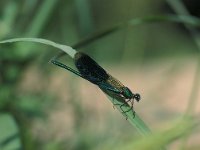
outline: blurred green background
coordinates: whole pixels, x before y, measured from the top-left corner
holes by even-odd
[[[77,50],[83,51],[92,57],[111,74],[135,92],[141,93],[142,99],[139,103],[135,103],[134,107],[136,111],[152,130],[153,134],[157,133],[161,135],[160,139],[151,138],[144,140],[141,136],[112,105],[104,94],[96,86],[65,71],[48,63],[50,59],[58,53],[57,49],[47,46],[23,42],[0,45],[0,150],[68,150],[128,149],[155,149],[151,145],[160,145],[165,146],[169,149],[199,149],[199,128],[195,128],[195,132],[190,129],[186,132],[174,137],[173,133],[179,133],[179,130],[172,130],[166,142],[162,144],[163,133],[184,116],[191,115],[195,120],[200,111],[199,94],[199,60],[200,40],[199,35],[200,19],[200,3],[196,0],[173,0],[149,0],[66,0],[46,0],[42,1],[36,0],[0,0],[0,40],[19,37],[36,37],[51,40],[63,44],[74,46],[81,41],[89,38],[88,42],[77,46]],[[73,67],[73,60],[66,55],[61,61]],[[97,36],[107,30],[112,31],[102,36]]]

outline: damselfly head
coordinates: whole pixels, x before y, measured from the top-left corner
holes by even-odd
[[[138,102],[139,102],[141,98],[140,94],[136,93],[135,95],[134,93],[133,99],[134,99]]]
[[[138,102],[139,102],[141,98],[139,94],[137,93],[135,94],[134,95],[128,87],[123,87],[122,95],[127,99],[134,99]]]

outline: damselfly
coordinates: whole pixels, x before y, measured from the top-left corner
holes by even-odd
[[[81,52],[77,52],[74,57],[74,62],[76,67],[78,71],[77,71],[66,65],[60,62],[55,59],[52,59],[51,62],[52,63],[58,66],[68,70],[73,73],[85,79],[98,86],[99,86],[99,88],[105,90],[103,91],[108,91],[113,93],[114,94],[123,98],[124,100],[123,104],[120,107],[124,114],[126,112],[122,110],[123,105],[129,103],[127,102],[131,102],[131,109],[129,110],[132,110],[134,101],[135,99],[138,103],[140,99],[140,95],[136,93],[137,94],[132,93],[130,89],[122,84],[122,83],[108,73],[90,57],[87,55]]]

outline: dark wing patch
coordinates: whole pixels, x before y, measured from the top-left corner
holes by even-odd
[[[106,81],[109,77],[109,76],[105,70],[95,62],[92,58],[85,54],[80,52],[79,52],[75,54],[75,64],[78,70],[84,78],[95,84],[99,84],[101,82],[106,82]]]

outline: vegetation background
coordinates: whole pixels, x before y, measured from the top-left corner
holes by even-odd
[[[41,1],[37,0],[0,0],[0,40],[19,37],[35,37],[48,39],[60,43],[72,46],[89,37],[93,37],[86,43],[82,43],[77,49],[88,54],[109,72],[132,90],[141,94],[142,100],[134,105],[135,110],[152,131],[152,135],[145,137],[141,136],[110,103],[105,95],[94,85],[66,71],[52,65],[48,61],[59,52],[56,49],[38,44],[24,43],[16,43],[0,45],[0,150],[62,150],[67,149],[71,150],[126,149],[165,149],[196,150],[200,148],[199,139],[200,135],[198,116],[200,112],[199,92],[199,62],[200,40],[199,35],[200,19],[200,4],[198,0],[154,0],[148,1],[142,0],[50,0]],[[61,59],[66,64],[73,66],[73,60],[66,56]],[[105,31],[111,31],[101,36]]]

